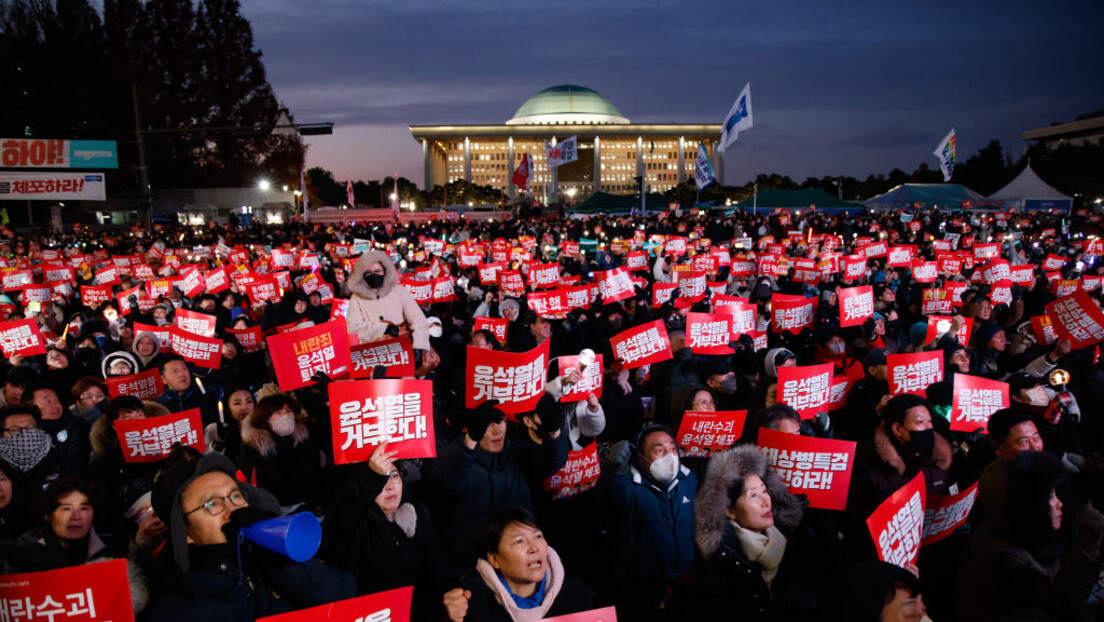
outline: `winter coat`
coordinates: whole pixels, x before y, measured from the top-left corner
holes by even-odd
[[[200,409],[204,425],[217,421],[218,404],[222,396],[222,388],[208,381],[204,381],[204,390],[200,389],[198,384],[193,380],[187,390],[180,392],[168,388],[154,401],[167,407],[172,414],[196,408]]]
[[[952,482],[950,473],[954,457],[951,443],[936,431],[932,456],[924,456],[896,442],[883,421],[875,431],[872,439],[861,445],[857,453],[853,479],[848,503],[847,514],[864,519],[883,501],[914,478],[918,472],[923,471],[928,494],[949,495]]]
[[[297,419],[293,433],[287,437],[280,437],[267,429],[255,426],[248,417],[241,424],[242,449],[237,465],[246,480],[272,493],[283,507],[306,502],[310,507],[317,501],[322,463],[321,453],[309,437],[306,423],[307,413],[301,412]]]
[[[53,437],[54,445],[54,450],[60,463],[61,475],[80,478],[85,478],[90,451],[89,438],[90,424],[86,421],[64,410],[60,418],[51,420],[43,419],[38,426]]]
[[[811,595],[799,595],[789,578],[794,546],[791,535],[802,519],[801,505],[774,472],[769,470],[765,456],[753,445],[743,445],[712,455],[705,479],[695,502],[696,524],[695,540],[700,556],[694,567],[687,590],[677,608],[681,620],[724,620],[739,611],[741,620],[776,620],[784,611],[793,615],[793,610],[810,603]],[[731,504],[727,492],[735,481],[741,480],[750,475],[757,475],[763,480],[771,499],[776,528],[787,537],[786,550],[777,574],[769,587],[762,575],[762,568],[747,557],[727,513]]]
[[[357,334],[362,343],[387,339],[385,332],[388,326],[406,324],[410,330],[414,349],[429,350],[428,323],[424,313],[406,288],[399,285],[399,276],[391,259],[383,252],[373,251],[361,255],[346,282],[351,293],[346,316],[347,328],[350,334]],[[385,270],[383,285],[378,289],[369,288],[364,276],[370,265],[379,262]]]
[[[548,552],[549,572],[545,580],[545,597],[554,599],[544,615],[538,618],[525,616],[525,614],[538,615],[532,610],[518,610],[512,601],[504,606],[503,599],[508,598],[502,580],[497,577],[487,562],[481,559],[476,571],[465,574],[461,580],[461,587],[472,592],[464,621],[481,622],[517,622],[521,620],[542,619],[587,611],[593,608],[592,600],[595,593],[586,584],[575,578],[566,575],[558,556],[550,546]],[[512,615],[509,607],[518,615]]]
[[[391,521],[374,501],[387,485],[388,478],[365,467],[360,476],[346,488],[326,514],[324,525],[324,558],[333,565],[355,575],[358,595],[370,594],[406,586],[414,586],[412,621],[433,620],[445,589],[444,561],[431,517],[423,504],[411,500],[405,483],[402,503]]]

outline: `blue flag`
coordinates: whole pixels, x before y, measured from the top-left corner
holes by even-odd
[[[753,120],[752,105],[750,93],[750,83],[747,83],[734,103],[722,125],[722,134],[720,144],[720,149],[725,149],[735,141],[740,131],[744,131],[753,127]]]
[[[700,142],[695,165],[694,173],[696,185],[699,192],[717,182],[704,142]]]

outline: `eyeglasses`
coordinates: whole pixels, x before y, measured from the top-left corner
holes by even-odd
[[[37,425],[29,425],[25,426],[15,426],[7,428],[0,430],[0,435],[5,436],[10,436],[24,431],[37,429]]]
[[[197,508],[184,513],[185,517],[204,508],[211,516],[217,516],[221,514],[226,510],[227,502],[234,507],[241,507],[245,505],[247,500],[244,492],[237,490],[225,496],[217,496],[212,498]]]

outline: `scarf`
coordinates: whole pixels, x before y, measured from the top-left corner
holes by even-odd
[[[766,584],[770,587],[777,573],[784,554],[787,541],[784,535],[774,526],[769,527],[763,533],[743,528],[734,521],[730,521],[739,540],[743,552],[748,559],[761,567],[761,574]]]
[[[545,589],[541,605],[528,609],[521,609],[516,603],[510,590],[499,577],[495,569],[484,559],[478,559],[476,566],[477,572],[494,594],[496,599],[503,607],[513,622],[529,622],[543,619],[555,600],[562,587],[564,579],[564,571],[559,555],[549,546],[548,551],[548,571],[543,582]]]

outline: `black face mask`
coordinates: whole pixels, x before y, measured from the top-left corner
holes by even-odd
[[[378,289],[384,284],[384,275],[375,273],[365,273],[364,278],[368,286],[373,289]]]
[[[935,433],[934,428],[920,431],[909,431],[910,437],[906,444],[911,448],[921,454],[926,456],[931,455],[934,447],[935,439]]]

